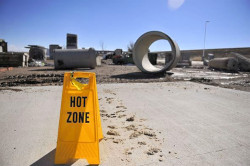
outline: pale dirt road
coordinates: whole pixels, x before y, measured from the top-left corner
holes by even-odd
[[[105,137],[100,143],[100,147],[101,165],[107,166],[118,165],[250,165],[250,93],[189,82],[164,82],[160,83],[142,83],[98,84],[98,91],[103,131]],[[0,166],[11,165],[53,165],[56,144],[62,88],[62,86],[44,86],[34,87],[13,87],[16,91],[10,90],[4,90],[0,91],[0,161]],[[77,160],[68,165],[86,165],[86,160]],[[107,132],[116,134],[118,135],[108,135]]]

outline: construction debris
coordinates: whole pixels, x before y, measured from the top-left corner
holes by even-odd
[[[239,64],[238,63],[239,67],[239,70],[244,71],[250,71],[250,59],[249,59],[242,55],[238,53],[232,52],[231,51],[230,55],[237,59],[237,60]]]
[[[24,48],[28,48],[30,49],[29,52],[29,60],[33,59],[35,60],[46,61],[46,55],[45,57],[46,53],[46,48],[42,46],[36,45],[29,45],[26,47]]]
[[[213,59],[214,59],[214,54],[210,53],[209,52],[206,59],[206,57],[202,57],[203,61],[203,64],[206,66],[208,66],[209,61]]]
[[[0,53],[0,66],[3,67],[19,67],[19,66],[23,67],[27,67],[28,65],[28,59],[29,55],[27,53],[21,52],[2,52],[4,53]]]
[[[230,57],[226,57],[224,58],[215,58],[209,61],[208,66],[211,68],[220,70],[235,71],[233,72],[238,71],[239,64],[236,58]]]
[[[29,63],[29,67],[40,67],[45,66],[45,63],[42,61],[37,61],[33,59],[29,61],[32,61],[30,62]]]

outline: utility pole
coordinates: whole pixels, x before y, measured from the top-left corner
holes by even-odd
[[[204,39],[204,43],[203,54],[202,59],[204,63],[205,53],[205,47],[206,37],[206,33],[207,23],[211,22],[209,21],[205,21],[205,26]]]
[[[102,41],[100,41],[100,45],[103,52],[104,49],[104,42]]]

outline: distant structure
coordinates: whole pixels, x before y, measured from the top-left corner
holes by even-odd
[[[122,51],[123,53],[122,49],[117,49],[114,51],[114,55],[122,55]]]
[[[96,52],[94,49],[90,48],[91,49],[55,49],[54,52],[54,63],[55,69],[65,69],[84,68],[89,68],[94,69],[96,66],[97,65],[96,60]]]
[[[97,65],[97,53],[93,48],[85,49],[78,49],[77,44],[77,35],[75,34],[67,34],[66,42],[67,41],[66,49],[58,49],[61,48],[61,47],[57,45],[50,45],[50,51],[53,57],[54,61],[54,65],[55,69],[65,69],[84,68],[90,68],[92,69],[96,67]]]
[[[78,38],[77,40],[77,35],[75,34],[71,34],[67,33],[67,40],[66,38],[67,42],[66,48],[69,49],[77,49],[78,47],[77,46]]]
[[[61,49],[63,48],[56,44],[52,44],[50,45],[49,46],[49,55],[50,59],[54,59],[55,48],[56,49]]]
[[[8,43],[4,41],[6,40],[0,39],[0,67],[17,67],[21,66],[23,67],[28,66],[28,57],[29,57],[28,53],[24,52],[8,52],[7,44]]]
[[[8,52],[7,46],[7,42],[4,41],[6,40],[0,39],[0,52]]]
[[[42,46],[36,45],[29,45],[26,47],[24,48],[28,48],[30,49],[29,52],[29,59],[32,60],[32,59],[37,60],[45,61],[46,59],[46,48]]]

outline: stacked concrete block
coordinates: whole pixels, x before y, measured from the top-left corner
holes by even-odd
[[[29,55],[27,53],[17,52],[9,52],[7,53],[0,53],[0,66],[3,67],[19,67],[19,66],[23,67],[27,67],[28,65],[28,59]]]

